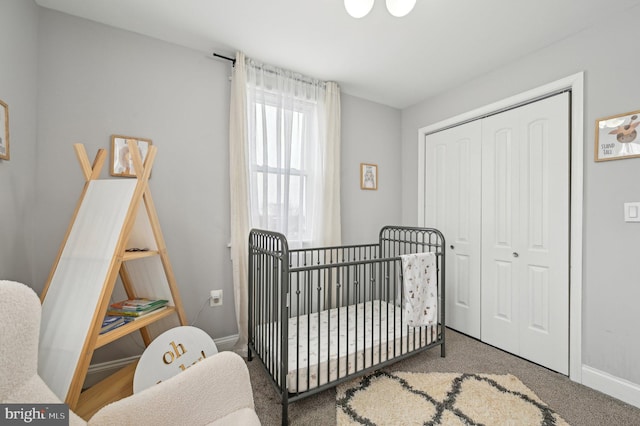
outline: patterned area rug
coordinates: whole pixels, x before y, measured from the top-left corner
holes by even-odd
[[[337,425],[500,425],[524,426],[529,425],[569,425],[513,375],[490,375],[476,374],[387,372],[380,371],[337,387]]]

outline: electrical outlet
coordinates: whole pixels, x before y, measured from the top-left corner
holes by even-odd
[[[210,293],[210,305],[211,307],[224,305],[223,304],[223,290],[212,290]]]
[[[629,202],[624,204],[625,222],[640,222],[640,202]]]

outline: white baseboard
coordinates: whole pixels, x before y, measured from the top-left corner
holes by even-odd
[[[636,407],[640,408],[640,385],[634,383],[617,377],[610,374],[585,365],[582,365],[582,384],[611,396]]]
[[[219,352],[232,350],[240,335],[236,334],[234,335],[228,336],[217,339],[213,339]]]
[[[90,365],[87,374],[83,388],[87,388],[107,377],[116,371],[137,360],[141,356],[133,356],[116,360]],[[217,339],[213,339],[219,352],[232,350],[240,335],[236,334]]]

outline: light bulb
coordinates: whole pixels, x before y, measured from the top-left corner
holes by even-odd
[[[386,0],[386,5],[388,10],[390,14],[396,17],[402,17],[408,14],[415,6],[416,0]]]
[[[345,9],[352,17],[357,18],[361,18],[367,15],[371,10],[374,4],[374,0],[344,0]]]

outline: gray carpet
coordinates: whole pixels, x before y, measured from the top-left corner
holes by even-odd
[[[389,366],[386,370],[391,371],[424,372],[454,372],[514,375],[572,426],[611,425],[640,425],[640,409],[627,404],[589,388],[571,381],[566,377],[507,353],[451,330],[447,329],[446,358],[440,358],[440,347],[432,349]],[[336,425],[336,390],[332,389],[290,404],[289,409],[290,425]],[[281,407],[279,398],[258,359],[247,363],[251,377],[257,414],[264,426],[281,424]]]

